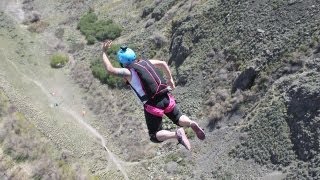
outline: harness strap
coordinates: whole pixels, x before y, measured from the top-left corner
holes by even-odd
[[[170,102],[168,106],[164,109],[164,113],[168,113],[172,111],[173,111],[174,108],[176,104],[174,97],[170,94],[168,94]]]
[[[174,97],[173,96],[169,94],[169,100],[170,100],[169,104],[165,109],[161,109],[147,104],[144,105],[146,111],[151,114],[159,117],[163,117],[164,114],[167,113],[171,112],[174,108],[176,104],[175,101]]]
[[[145,104],[149,98],[148,97],[147,95],[140,96],[136,89],[129,83],[127,84],[129,84],[131,88],[134,92],[136,95],[140,100],[143,104]]]

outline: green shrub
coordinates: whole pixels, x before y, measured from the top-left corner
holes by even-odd
[[[189,127],[185,129],[185,132],[188,138],[190,139],[194,139],[195,135],[194,131]]]
[[[122,78],[112,75],[108,73],[107,72],[103,63],[101,59],[97,59],[92,62],[90,67],[93,75],[95,78],[99,79],[101,83],[106,84],[113,88],[120,87],[122,87],[124,84]],[[111,61],[114,67],[119,67],[119,64],[113,61]]]
[[[305,54],[306,56],[309,49],[308,46],[303,44],[304,45],[300,45],[299,49],[298,47],[299,52],[301,52]]]
[[[91,45],[95,43],[96,39],[94,36],[90,35],[88,36],[86,36],[88,46],[89,45]]]
[[[7,97],[1,89],[0,91],[0,120],[1,122],[1,117],[5,115],[6,113],[7,108],[8,110],[8,103],[9,101]],[[0,139],[1,142],[1,138]],[[1,137],[1,134],[0,136]]]
[[[99,20],[95,25],[96,25],[95,30],[97,40],[102,41],[104,41],[106,39],[114,39],[120,36],[121,32],[121,27],[118,25],[113,23],[111,20],[107,21],[103,21]]]
[[[109,58],[110,59],[116,61],[117,59],[117,53],[121,46],[122,45],[116,44],[112,44],[110,48],[106,51],[108,52],[106,52]],[[134,45],[130,44],[127,45],[127,46],[135,51],[136,53],[137,54],[136,48],[137,49]],[[118,63],[114,63],[116,67],[120,67]]]
[[[110,48],[108,49],[106,53],[108,54],[109,59],[116,60],[117,58],[117,53],[120,48],[121,45],[116,44],[112,44]]]
[[[64,66],[69,60],[69,59],[68,55],[59,53],[54,54],[51,58],[51,62],[50,63],[51,67],[56,68],[60,68]]]
[[[107,72],[104,65],[102,60],[99,58],[98,58],[93,61],[92,62],[90,67],[92,71],[93,76],[98,79],[99,79],[101,83],[106,84],[113,88],[117,87],[120,88],[125,86],[124,80],[121,78],[107,73]],[[117,44],[112,44],[111,46],[106,52],[111,63],[114,67],[118,68],[121,66],[120,65],[116,59],[117,59],[117,53],[120,48],[121,45]],[[133,45],[127,45],[131,48],[135,49]]]
[[[178,163],[181,166],[186,166],[187,164],[187,162],[183,156],[180,155],[182,154],[176,153],[170,153],[172,154],[168,154],[165,158],[164,161],[165,163],[174,162]]]
[[[92,13],[91,11],[81,17],[77,27],[81,32],[81,33],[85,35],[88,42],[88,44],[94,44],[95,40],[103,41],[106,39],[112,39],[112,40],[120,36],[122,30],[120,26],[116,24],[111,20],[98,20],[98,19],[97,15],[93,12]]]
[[[292,139],[292,135],[290,131],[290,128],[286,120],[287,113],[286,106],[284,100],[276,97],[275,94],[267,96],[268,101],[264,102],[266,104],[260,104],[258,109],[255,113],[253,117],[254,118],[249,120],[254,123],[243,129],[246,133],[245,137],[235,149],[231,150],[229,155],[245,159],[254,159],[257,163],[266,165],[269,163],[276,165],[280,165],[287,166],[294,160],[295,154],[293,148]]]

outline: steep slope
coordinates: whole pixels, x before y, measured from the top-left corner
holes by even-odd
[[[72,152],[80,162],[85,162],[93,174],[102,178],[113,177],[128,179],[283,179],[307,179],[318,178],[319,130],[319,81],[319,18],[320,6],[317,0],[300,1],[292,0],[275,1],[217,0],[179,0],[157,1],[145,0],[123,1],[52,1],[28,0],[19,5],[5,0],[0,6],[13,7],[2,13],[1,18],[10,21],[14,19],[19,23],[27,19],[26,25],[17,24],[8,28],[3,22],[2,42],[11,42],[1,47],[3,83],[1,87],[9,97],[38,129],[58,147]],[[192,137],[193,151],[189,152],[171,142],[160,144],[151,144],[148,139],[142,110],[126,88],[116,89],[101,84],[91,75],[90,62],[101,55],[100,44],[86,45],[86,40],[76,28],[79,18],[91,8],[101,19],[112,19],[123,26],[122,36],[114,41],[119,44],[124,43],[132,45],[140,57],[162,59],[169,63],[178,87],[174,93],[184,113],[200,122],[207,133],[207,138],[203,143]],[[70,65],[60,71],[50,69],[47,57],[56,51],[68,52],[72,59]],[[59,90],[59,100],[64,100],[57,110],[43,106],[58,101],[49,94],[52,89]],[[85,118],[77,114],[84,106],[88,112]],[[37,115],[32,115],[30,108],[34,112],[41,112],[42,120],[37,120]],[[33,27],[38,34],[32,34],[24,29]],[[27,106],[19,101],[26,99],[34,104]],[[106,142],[107,153],[100,144],[103,138]],[[36,18],[40,18],[40,24],[31,22]],[[47,116],[53,116],[54,122],[50,121]],[[175,129],[170,122],[167,128]],[[23,97],[19,95],[21,91],[25,92]],[[17,33],[15,28],[23,30]],[[37,94],[43,94],[40,100]]]
[[[49,140],[48,146],[53,146],[55,150],[51,153],[57,151],[62,153],[61,158],[66,157],[77,164],[81,164],[83,171],[90,170],[90,173],[94,172],[95,176],[103,178],[119,178],[128,179],[127,171],[130,171],[131,164],[126,163],[117,158],[109,148],[113,145],[108,143],[103,136],[86,121],[95,118],[92,114],[87,113],[85,118],[81,116],[82,104],[81,95],[82,91],[72,84],[68,74],[70,70],[69,68],[59,71],[51,69],[49,65],[48,57],[47,53],[52,51],[51,47],[47,45],[47,41],[56,40],[49,34],[42,36],[38,36],[27,31],[25,26],[16,23],[15,14],[12,14],[5,9],[1,14],[1,44],[0,48],[1,62],[1,91],[10,101],[10,108],[16,109],[17,113],[21,113],[24,118],[20,121],[26,121],[34,126],[35,133],[43,136],[45,142]],[[55,168],[53,164],[44,165],[40,160],[39,163],[32,158],[38,159],[37,155],[26,160],[22,160],[23,166],[30,167],[30,172],[26,172],[26,178],[39,177],[44,178],[48,176],[54,179],[59,179],[59,173],[56,174],[47,172],[48,170],[40,168]],[[11,169],[18,169],[22,166],[19,159],[15,161],[9,161],[2,166],[6,166],[17,163],[17,165],[12,165]],[[10,169],[1,169],[1,178],[19,178],[10,175]],[[11,140],[13,145],[13,151],[23,151],[24,145],[19,149],[15,144],[18,143]],[[5,149],[3,155],[5,159],[11,156]],[[2,117],[10,121],[15,121],[15,117]],[[38,145],[31,145],[25,148],[42,148]],[[37,153],[36,149],[26,149],[25,151],[34,151]],[[91,177],[78,175],[77,178]],[[35,139],[30,142],[23,142],[32,144]],[[62,160],[58,165],[63,166]],[[2,147],[7,149],[8,144]],[[6,107],[2,111],[7,112]],[[39,166],[39,172],[37,172],[37,166]]]

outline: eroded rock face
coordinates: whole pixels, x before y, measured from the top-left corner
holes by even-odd
[[[165,13],[178,1],[172,0],[169,0],[165,1],[161,1],[157,3],[154,4],[156,5],[155,8],[153,10],[152,14],[151,12],[151,17],[155,19],[157,21],[159,21],[163,16],[164,18]]]
[[[288,117],[287,122],[290,128],[291,135],[291,139],[293,144],[293,148],[297,156],[300,160],[307,161],[311,159],[317,155],[320,151],[319,141],[320,125],[320,85],[319,74],[314,73],[310,73],[305,77],[299,80],[299,83],[291,86],[287,93],[288,98],[287,105],[287,111]]]
[[[26,21],[32,23],[34,23],[40,21],[41,16],[39,12],[33,11],[34,12],[29,13],[25,20]]]
[[[296,161],[303,164],[293,168],[303,169],[299,172],[292,170],[286,178],[295,177],[310,177],[311,179],[319,175],[316,167],[319,167],[319,157],[320,148],[319,144],[320,140],[319,136],[320,130],[320,73],[312,69],[307,69],[303,72],[297,73],[293,75],[279,79],[273,86],[267,94],[265,99],[253,113],[254,115],[249,121],[255,122],[243,130],[249,137],[244,139],[238,147],[238,151],[234,155],[247,159],[252,158],[258,163],[288,166]]]
[[[253,69],[255,68],[250,67],[241,73],[236,79],[232,87],[232,93],[234,93],[237,89],[244,90],[250,89],[254,83],[254,81],[257,75],[257,72]]]
[[[174,61],[176,67],[178,67],[183,64],[184,60],[192,53],[193,49],[193,44],[194,44],[204,37],[204,34],[202,33],[203,29],[199,26],[199,21],[197,16],[189,16],[185,18],[184,18],[173,23],[172,30],[172,39],[170,47],[170,52],[171,56],[169,60],[169,64],[173,63]]]
[[[175,62],[175,64],[177,67],[183,64],[184,61],[188,56],[191,52],[191,48],[186,39],[188,38],[184,37],[182,36],[184,35],[178,35],[177,38],[176,36],[172,42],[171,49],[172,55],[169,61],[169,65],[170,64],[173,62]]]

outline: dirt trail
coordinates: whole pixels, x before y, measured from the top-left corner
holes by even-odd
[[[24,20],[25,16],[24,11],[22,9],[22,4],[21,0],[11,0],[13,1],[2,0],[0,3],[0,11],[2,10],[6,12],[7,12],[7,14],[11,16],[20,23]]]
[[[107,171],[107,167],[116,168],[124,179],[129,179],[126,171],[123,165],[130,165],[122,161],[107,147],[105,138],[94,128],[89,123],[85,121],[90,118],[95,118],[87,114],[85,120],[76,109],[82,105],[77,103],[81,102],[81,96],[77,94],[70,97],[67,95],[75,94],[76,92],[70,83],[65,72],[56,72],[43,73],[47,68],[41,67],[43,63],[40,55],[35,61],[39,61],[39,67],[35,67],[26,61],[21,64],[20,57],[16,54],[15,50],[19,44],[12,39],[4,37],[0,39],[0,57],[1,61],[0,88],[6,92],[12,102],[16,105],[18,109],[22,111],[31,122],[50,139],[56,144],[64,149],[68,149],[85,160],[84,156],[89,156],[94,152],[101,154],[97,146],[97,142],[103,147],[106,152],[106,157],[108,161],[107,165],[102,161],[99,169],[105,169]],[[19,0],[15,1],[0,1],[0,11],[4,11],[8,15],[19,23],[23,21],[24,17],[21,2]],[[52,87],[62,87],[60,97],[56,97],[52,95]],[[27,50],[30,54],[38,52],[32,52],[32,49],[37,50],[41,50],[35,47]],[[57,103],[58,99],[61,102],[57,108],[51,105]],[[97,160],[92,157],[91,164],[95,164]],[[62,78],[65,80],[57,79],[54,81],[55,85],[51,82],[57,78]],[[23,34],[24,38],[30,36],[27,34]],[[21,29],[20,29],[24,33],[29,33]],[[111,162],[115,167],[110,166]],[[45,63],[46,67],[49,64]]]
[[[101,141],[101,145],[104,147],[107,152],[108,158],[112,160],[113,162],[122,173],[125,179],[128,179],[128,176],[121,164],[121,161],[110,151],[106,145],[105,140],[101,134],[95,129],[84,121],[84,120],[79,114],[68,107],[61,105],[60,109],[65,112],[69,114],[78,122],[90,132],[97,138]],[[20,72],[19,69],[16,64],[15,64],[6,57],[5,58],[4,50],[0,49],[5,61],[9,62],[14,68],[16,71],[18,73],[25,79],[32,82],[38,87],[41,89],[41,90],[51,102],[54,102],[54,99],[48,90],[39,82],[27,76],[27,75]]]
[[[123,174],[125,179],[127,180],[128,178],[128,176],[125,170],[122,166],[121,163],[125,163],[124,162],[119,160],[108,148],[106,145],[106,142],[102,135],[95,129],[84,121],[82,117],[78,115],[79,114],[66,107],[62,107],[62,111],[63,110],[67,112],[73,116],[77,121],[85,127],[97,138],[101,141],[101,144],[107,152],[108,157],[114,162],[117,167],[122,173]]]

